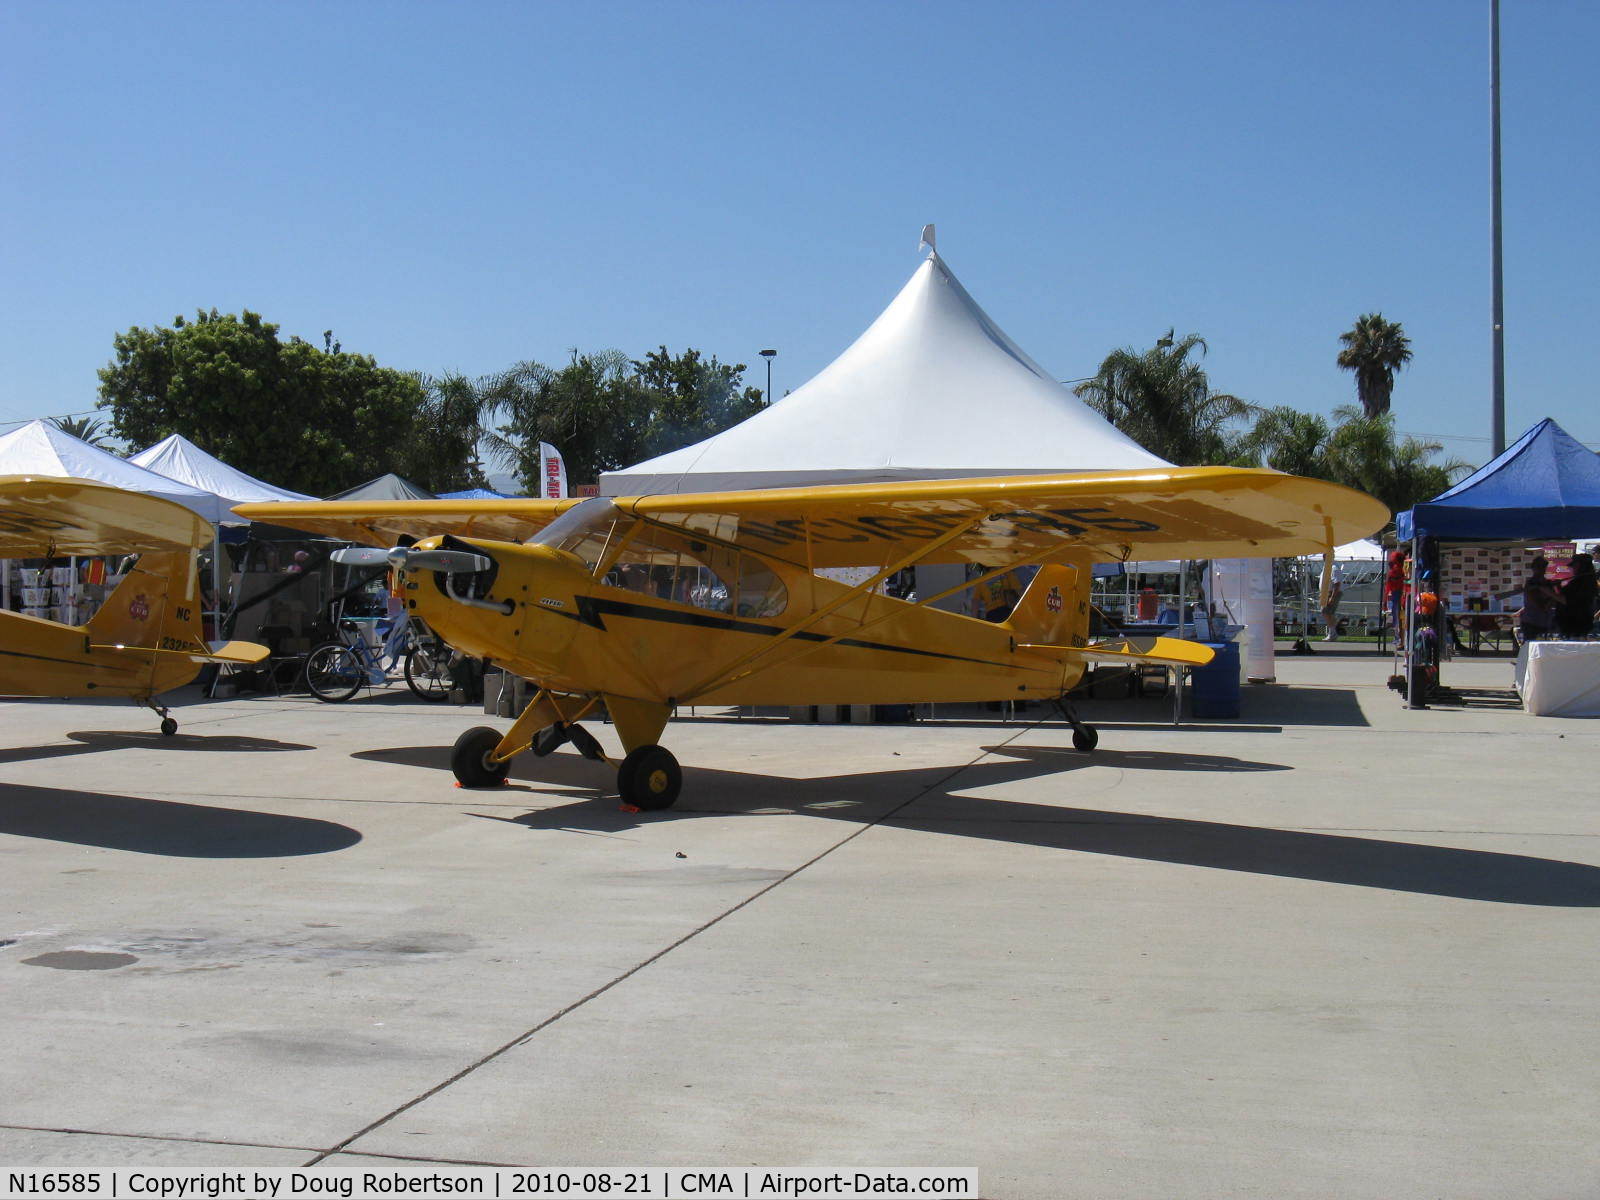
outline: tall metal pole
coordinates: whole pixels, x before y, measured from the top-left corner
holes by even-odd
[[[1493,456],[1497,457],[1505,450],[1504,325],[1503,300],[1501,167],[1499,0],[1491,0],[1492,222],[1492,286],[1493,386],[1491,439]]]
[[[777,353],[776,349],[764,349],[759,351],[760,355],[766,359],[767,373],[767,389],[764,397],[767,404],[772,404],[772,362]]]

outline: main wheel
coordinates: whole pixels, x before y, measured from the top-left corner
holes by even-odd
[[[1075,749],[1087,753],[1093,751],[1098,743],[1098,732],[1090,726],[1083,726],[1074,730],[1072,739]]]
[[[160,723],[160,731],[163,736],[172,736],[176,734],[178,728],[178,724],[174,718],[166,717]]]
[[[451,766],[457,780],[463,787],[476,788],[497,786],[505,781],[509,771],[509,761],[491,762],[489,757],[501,740],[501,731],[488,727],[474,727],[464,732],[456,741],[452,751]]]
[[[682,782],[681,768],[672,754],[659,745],[640,746],[626,756],[618,772],[618,785],[623,801],[641,810],[662,810],[670,807],[678,797]]]
[[[328,643],[313,650],[306,660],[303,674],[306,686],[319,700],[332,703],[346,701],[356,693],[367,677],[359,658],[351,648],[341,643]]]
[[[450,650],[441,642],[431,639],[417,644],[406,653],[403,669],[405,680],[411,691],[422,701],[441,702],[448,698],[451,688],[449,665]]]

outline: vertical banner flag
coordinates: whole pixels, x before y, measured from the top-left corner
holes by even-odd
[[[540,466],[540,497],[548,499],[565,499],[568,494],[567,478],[564,463],[558,450],[548,443],[539,442]]]

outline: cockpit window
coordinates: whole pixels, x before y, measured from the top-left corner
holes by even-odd
[[[788,598],[782,581],[763,562],[739,551],[654,527],[644,527],[629,540],[605,575],[606,584],[660,599],[733,616],[775,616],[784,611]]]
[[[616,505],[607,497],[591,497],[565,512],[533,538],[527,544],[548,546],[574,554],[592,571],[600,560],[619,516]]]

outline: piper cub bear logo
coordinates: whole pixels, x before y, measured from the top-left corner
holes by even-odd
[[[139,594],[133,598],[128,607],[129,616],[134,620],[141,622],[148,618],[150,610],[147,598],[144,594]]]
[[[1058,586],[1052,586],[1047,594],[1044,603],[1047,610],[1052,613],[1059,613],[1063,607],[1063,600]]]

